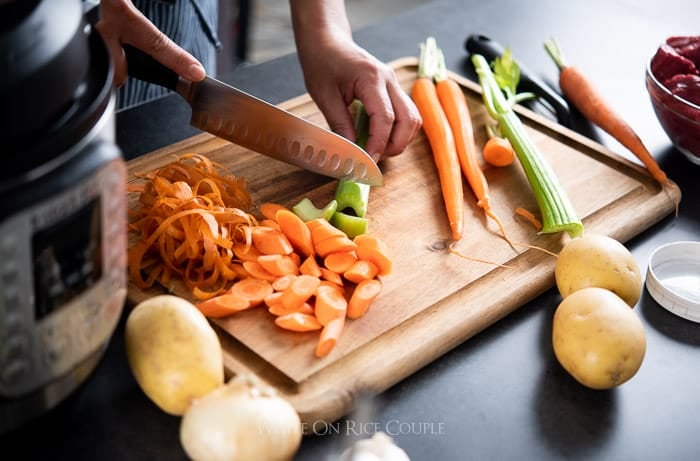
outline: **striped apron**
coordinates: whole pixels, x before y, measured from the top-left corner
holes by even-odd
[[[197,58],[204,66],[209,75],[216,75],[216,51],[221,45],[217,36],[218,13],[217,8],[217,0],[132,0],[135,6],[164,33],[177,44]],[[125,84],[118,89],[118,109],[121,110],[167,95],[171,90],[135,79],[128,78]]]

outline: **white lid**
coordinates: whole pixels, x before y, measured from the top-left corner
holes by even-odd
[[[646,279],[646,287],[651,296],[662,306],[671,312],[686,319],[700,323],[700,242],[686,241],[680,241],[663,245],[656,249],[650,256]]]

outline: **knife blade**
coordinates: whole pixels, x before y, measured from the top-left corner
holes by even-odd
[[[340,179],[347,179],[380,187],[383,183],[382,173],[370,155],[354,143],[335,133],[252,95],[209,76],[199,82],[192,82],[182,78],[147,54],[127,44],[124,48],[127,59],[129,76],[168,88],[178,93],[191,107],[191,125],[253,151],[322,175]]]

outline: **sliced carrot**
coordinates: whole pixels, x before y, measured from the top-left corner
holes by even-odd
[[[510,142],[507,138],[495,136],[488,139],[483,148],[482,153],[484,160],[489,164],[496,167],[503,167],[511,165],[514,161],[515,155],[514,150]]]
[[[280,277],[273,281],[271,285],[274,291],[282,291],[288,288],[296,276],[297,275],[291,274],[287,274],[289,275],[284,275]]]
[[[321,282],[321,280],[316,276],[302,274],[297,276],[288,288],[282,292],[280,299],[283,305],[288,309],[292,309],[309,300],[315,293]]]
[[[351,267],[353,263],[357,261],[357,255],[353,252],[347,252],[337,252],[331,253],[326,256],[323,261],[323,265],[330,270],[337,273],[343,273]]]
[[[317,289],[314,307],[316,317],[322,325],[327,325],[331,320],[342,317],[345,317],[347,309],[347,302],[342,291],[335,287],[328,285],[320,285]]]
[[[255,261],[244,261],[242,264],[243,268],[246,270],[250,277],[252,277],[256,279],[265,280],[269,282],[273,282],[278,276],[267,271],[259,262]]]
[[[323,258],[331,253],[353,251],[358,245],[344,234],[341,236],[333,236],[317,242],[314,244],[315,252],[319,257]]]
[[[386,254],[388,253],[388,247],[385,242],[380,239],[376,235],[372,234],[364,233],[366,234],[361,234],[355,237],[353,240],[358,246],[364,247],[371,248]]]
[[[236,295],[249,301],[251,308],[262,303],[268,295],[272,294],[274,290],[270,281],[254,278],[246,278],[235,282],[229,290],[229,293]]]
[[[316,259],[312,254],[303,261],[299,267],[300,274],[308,275],[316,277],[321,277],[321,273],[320,268]]]
[[[259,222],[259,226],[264,227],[276,229],[281,231],[281,229],[279,225],[275,220],[266,218],[267,219],[264,219]]]
[[[270,308],[274,307],[275,306],[281,306],[281,301],[282,291],[274,291],[274,292],[267,295],[264,300],[264,304]]]
[[[315,316],[298,312],[294,312],[276,317],[274,321],[276,325],[284,329],[299,332],[306,332],[323,329],[323,327]]]
[[[291,254],[293,251],[293,246],[286,236],[280,230],[268,227],[258,226],[254,226],[251,230],[253,244],[260,253],[267,254]]]
[[[388,275],[392,272],[393,266],[392,260],[384,253],[374,248],[358,246],[356,253],[359,260],[365,260],[374,263],[378,269],[378,275],[383,276]]]
[[[287,208],[283,205],[278,203],[272,202],[264,202],[258,206],[261,215],[265,218],[276,222],[276,214],[278,210],[286,210]]]
[[[378,274],[379,270],[378,266],[371,261],[366,259],[359,259],[346,271],[343,273],[343,277],[348,280],[355,283],[359,283],[366,280],[374,279]]]
[[[273,315],[278,316],[294,313],[300,313],[310,315],[315,315],[314,308],[310,303],[305,302],[293,309],[288,309],[284,307],[281,303],[275,304],[268,307],[268,312]]]
[[[299,273],[299,267],[295,259],[291,255],[273,254],[259,256],[257,262],[266,270],[270,273],[278,277],[286,275],[295,275]]]
[[[320,242],[332,237],[347,237],[345,233],[335,227],[328,221],[322,218],[318,218],[306,222],[307,227],[310,229],[311,236],[314,247]]]
[[[344,284],[343,280],[343,276],[339,273],[331,270],[325,267],[320,267],[321,277],[324,280],[330,282],[339,287],[342,287]]]
[[[326,356],[336,345],[343,331],[345,323],[345,317],[340,317],[331,321],[326,325],[323,328],[320,335],[315,352],[316,357],[320,358]]]
[[[207,317],[212,318],[219,318],[229,316],[251,307],[249,299],[243,297],[236,294],[227,293],[203,301],[196,304],[197,308]]]
[[[252,245],[246,245],[242,243],[234,244],[232,249],[234,254],[238,260],[243,261],[257,261],[258,257],[263,254]]]
[[[380,280],[375,279],[358,282],[348,302],[347,317],[351,319],[356,319],[364,315],[372,303],[380,293],[382,286]]]
[[[297,251],[303,256],[309,256],[314,254],[314,250],[310,230],[306,223],[292,211],[287,209],[279,209],[276,213],[276,218],[281,230],[287,237]]]

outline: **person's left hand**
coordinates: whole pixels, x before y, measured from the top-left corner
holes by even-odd
[[[324,42],[306,43],[298,41],[298,50],[307,89],[325,117],[331,130],[354,141],[356,136],[352,118],[347,106],[356,98],[362,102],[370,120],[369,135],[366,146],[367,152],[377,161],[383,156],[393,156],[402,152],[417,133],[421,126],[421,116],[410,98],[400,85],[393,70],[356,44],[349,36],[339,34]]]
[[[139,11],[130,0],[101,0],[100,7],[100,13],[101,17],[96,26],[108,48],[115,66],[114,84],[119,87],[127,80],[127,63],[122,44],[129,44],[145,52],[167,67],[188,80],[197,81],[204,79],[206,75],[205,69],[199,61],[176,44],[162,32]]]

